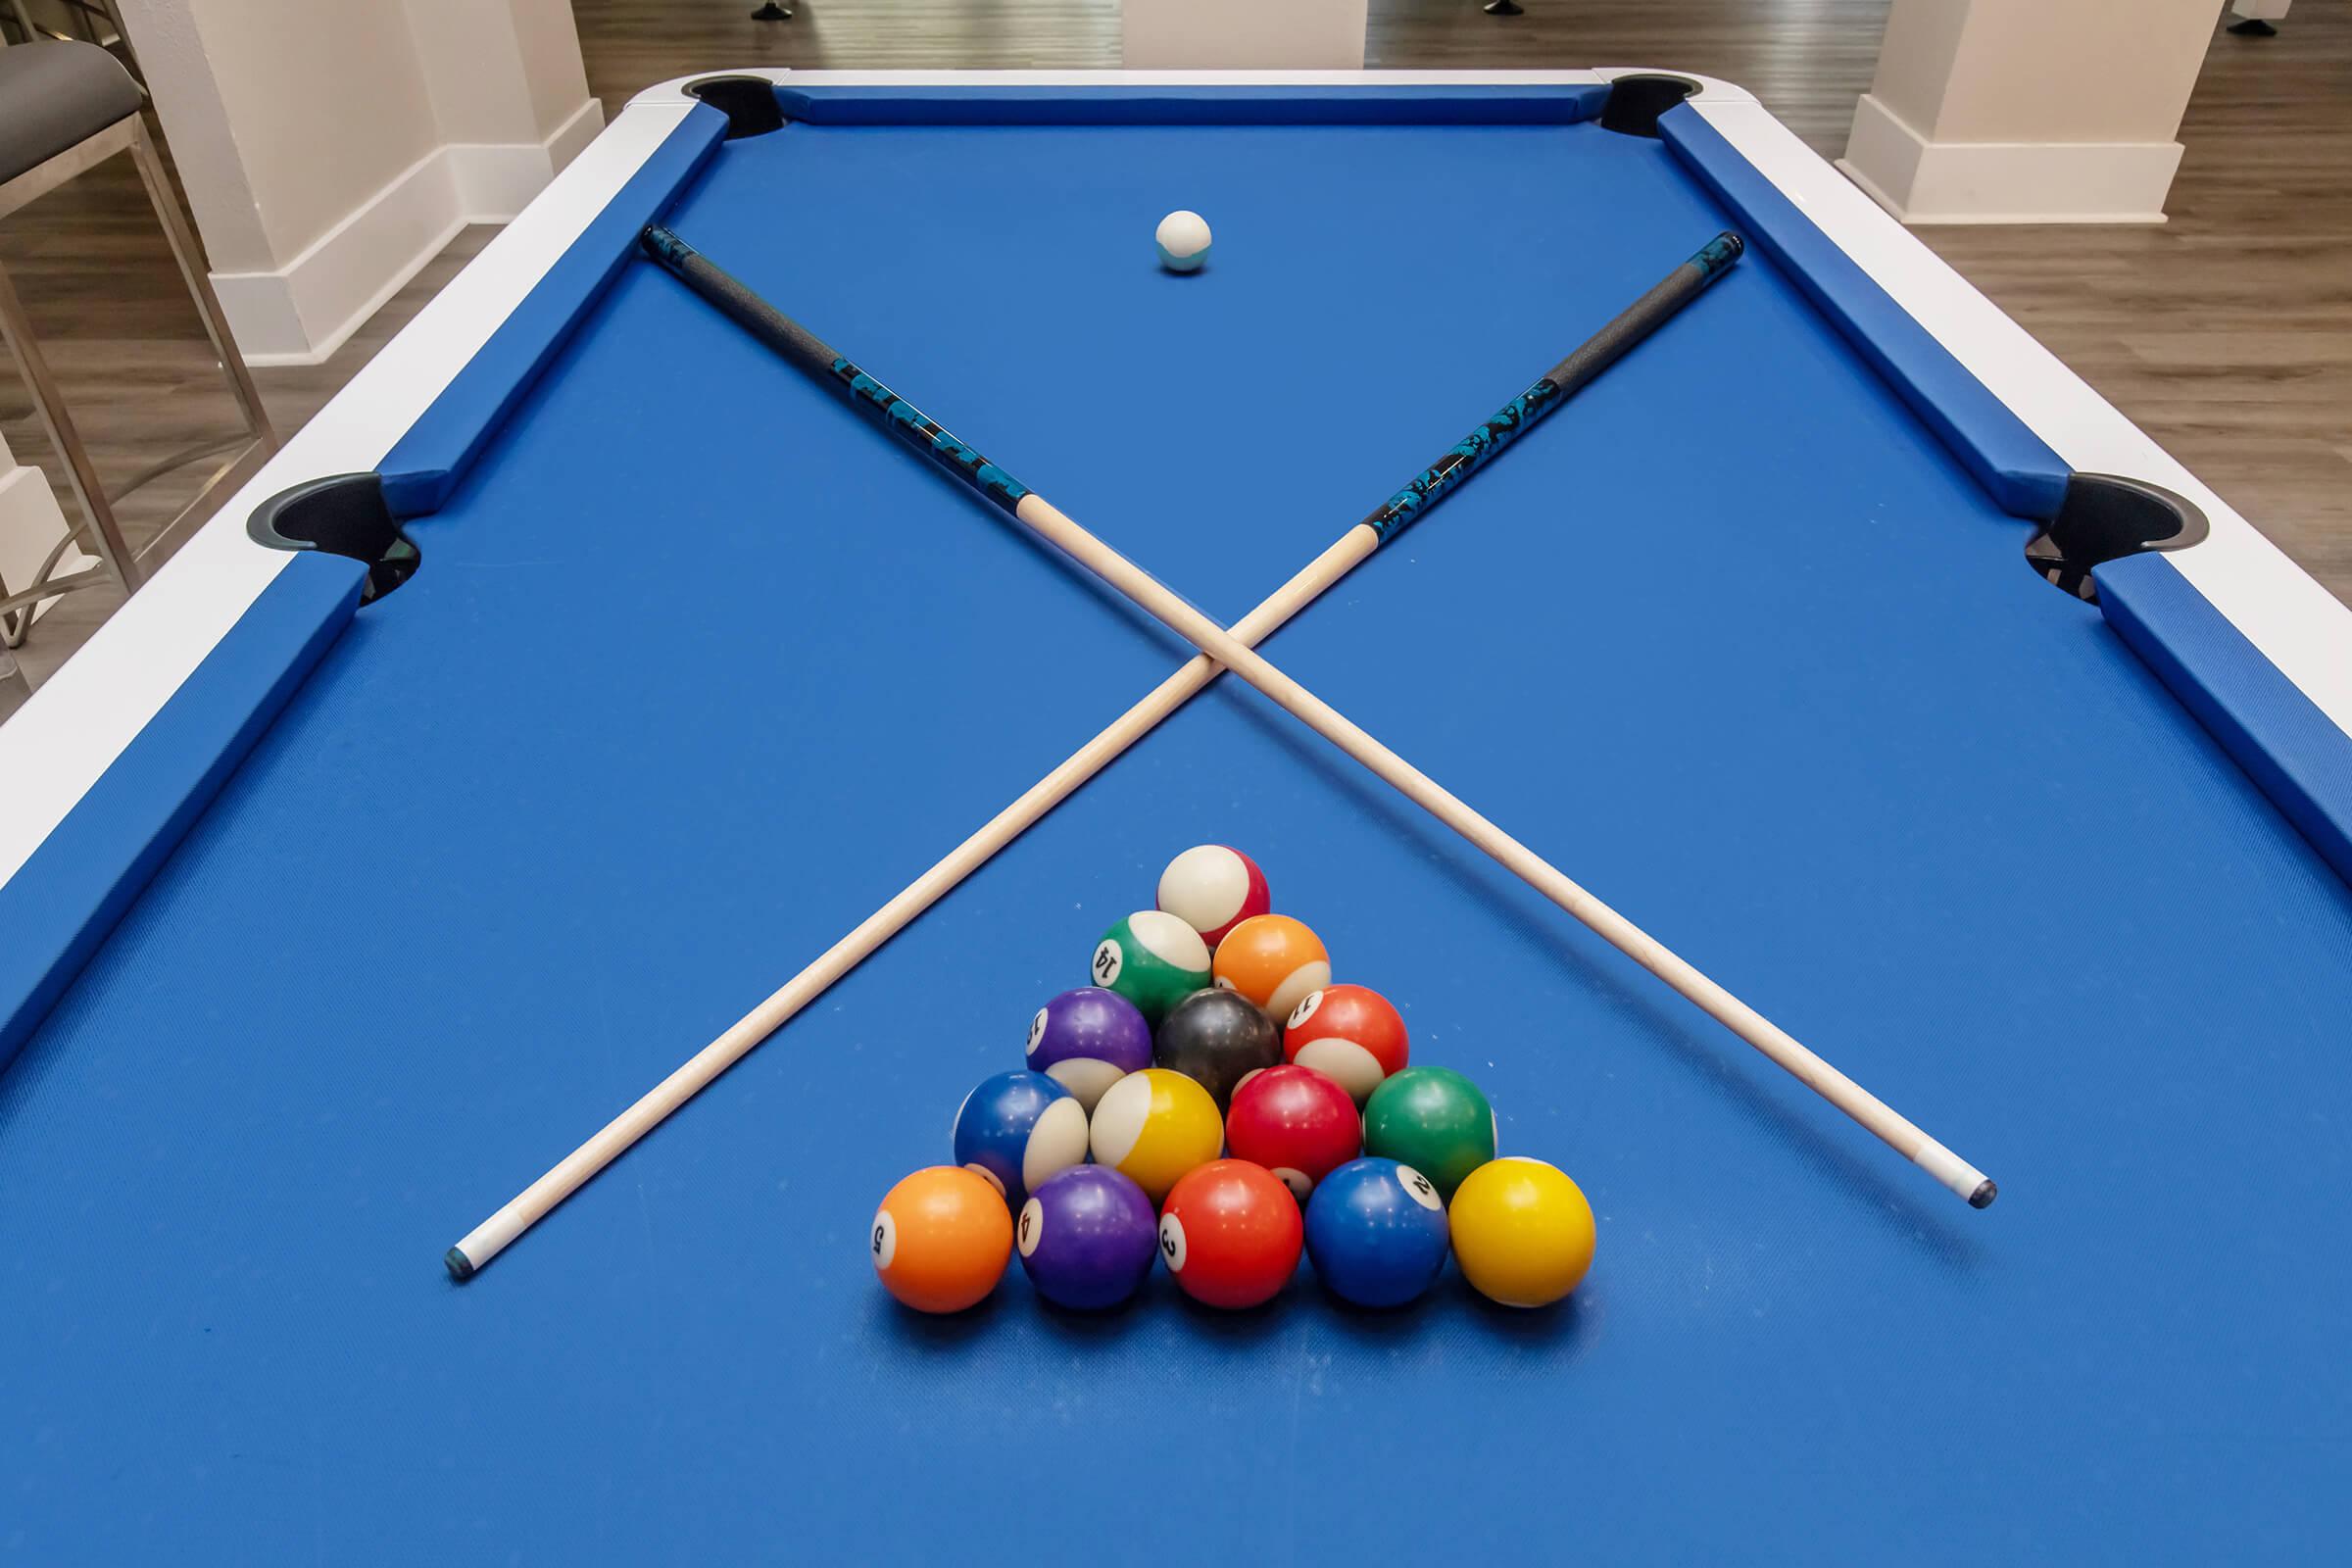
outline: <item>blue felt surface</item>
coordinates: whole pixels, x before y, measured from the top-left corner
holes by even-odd
[[[357,617],[0,1085],[0,1547],[29,1562],[250,1561],[1231,1560],[2282,1560],[2341,1544],[2352,1379],[2340,1355],[2352,895],[2094,611],[2032,575],[2025,536],[1779,269],[1760,253],[1268,645],[1274,659],[1993,1173],[2002,1202],[1973,1214],[1252,697],[1221,687],[1196,702],[464,1289],[439,1273],[446,1245],[1111,717],[1182,655],[858,417],[770,360],[650,265],[624,270],[437,514],[415,522],[423,570]],[[1242,612],[1728,220],[1668,147],[1582,126],[1040,129],[806,127],[723,146],[669,220],[681,234],[1220,615]],[[1208,839],[1247,846],[1350,977],[1402,1004],[1421,1057],[1469,1071],[1496,1102],[1505,1149],[1561,1162],[1593,1198],[1600,1253],[1570,1308],[1533,1317],[1481,1307],[1453,1278],[1406,1314],[1335,1309],[1304,1275],[1273,1310],[1230,1318],[1184,1306],[1163,1274],[1138,1311],[1097,1322],[1051,1313],[1017,1276],[968,1318],[910,1319],[871,1283],[862,1227],[890,1181],[946,1153],[949,1116],[1178,848]],[[1217,259],[1197,277],[1154,269],[1151,225],[1182,204],[1217,225]],[[935,201],[942,169],[990,200]]]

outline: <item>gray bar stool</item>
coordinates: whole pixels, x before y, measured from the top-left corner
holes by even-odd
[[[226,378],[245,416],[239,434],[174,454],[134,476],[116,498],[188,463],[236,449],[192,500],[142,552],[127,544],[4,267],[0,269],[0,334],[16,357],[48,438],[62,462],[84,521],[61,540],[30,583],[0,588],[0,679],[6,676],[5,649],[21,643],[37,602],[101,581],[118,581],[127,595],[147,577],[146,561],[218,492],[243,483],[276,447],[276,437],[209,282],[193,238],[139,114],[141,90],[107,50],[81,42],[43,42],[0,48],[0,220],[115,154],[128,150]],[[69,543],[86,536],[101,562],[62,577],[54,574]]]

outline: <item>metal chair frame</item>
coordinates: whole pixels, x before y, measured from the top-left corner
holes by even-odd
[[[0,185],[1,220],[119,152],[129,152],[182,277],[202,319],[208,338],[245,418],[240,433],[173,455],[138,473],[111,499],[105,492],[5,267],[0,269],[0,333],[24,376],[43,428],[62,464],[83,521],[71,527],[30,583],[12,591],[0,584],[0,650],[21,645],[39,602],[109,580],[133,593],[149,575],[148,560],[176,541],[181,528],[203,514],[214,496],[249,479],[277,448],[277,438],[208,277],[197,245],[140,116],[133,113]],[[124,539],[112,503],[172,469],[234,448],[189,503],[143,548],[135,549]],[[67,547],[87,537],[100,560],[63,577],[53,576]],[[0,679],[9,662],[0,658]]]

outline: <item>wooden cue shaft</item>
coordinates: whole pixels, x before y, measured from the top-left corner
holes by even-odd
[[[1021,497],[1013,512],[1020,521],[1310,727],[1637,962],[1977,1208],[1987,1206],[1998,1189],[1979,1170],[1485,817],[1250,649],[1243,645],[1172,591],[1032,491]]]
[[[443,1261],[454,1279],[465,1280],[814,999],[1213,678],[1219,666],[1203,654],[1188,663],[761,1004],[448,1250]],[[1229,635],[1252,647],[1676,313],[1739,260],[1744,242],[1727,232],[1709,242],[1353,528],[1236,625]],[[648,228],[645,249],[756,334],[821,378],[830,375],[892,422],[892,428],[1007,511],[1025,490],[877,384],[859,386],[861,373],[667,231]]]
[[[646,228],[640,242],[650,255],[805,372],[839,389],[907,444],[1085,566],[1430,812],[1975,1207],[1990,1205],[1998,1188],[1979,1170],[1400,758],[959,438],[666,230],[657,225]],[[1738,260],[1741,247],[1737,235],[1722,234],[1605,330],[1604,335],[1671,299],[1687,300]],[[1517,429],[1516,402],[1501,417]]]
[[[444,1258],[452,1275],[461,1280],[470,1277],[530,1227],[1041,817],[1205,686],[1220,669],[1215,661],[1198,655],[746,1015],[461,1240]],[[1381,537],[1368,523],[1358,523],[1231,628],[1236,643],[1252,645],[1270,634],[1376,550]]]

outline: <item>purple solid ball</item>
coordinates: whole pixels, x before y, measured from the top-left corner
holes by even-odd
[[[1143,1013],[1127,999],[1106,989],[1089,987],[1064,992],[1040,1008],[1031,1021],[1027,1044],[1027,1066],[1046,1074],[1068,1090],[1090,1115],[1104,1092],[1121,1077],[1152,1065],[1152,1032]]]
[[[1151,1200],[1134,1180],[1105,1166],[1082,1165],[1065,1168],[1043,1181],[1033,1192],[1016,1220],[1016,1247],[1029,1279],[1044,1298],[1068,1309],[1100,1309],[1118,1305],[1132,1297],[1148,1275],[1158,1250],[1158,1218]]]

